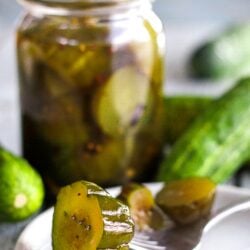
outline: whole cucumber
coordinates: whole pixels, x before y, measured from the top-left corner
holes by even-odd
[[[223,182],[233,175],[246,160],[249,159],[250,143],[250,78],[244,78],[238,82],[236,86],[223,96],[210,105],[204,113],[200,115],[173,147],[169,155],[163,160],[158,173],[158,180],[165,181],[176,179],[180,179],[188,177],[199,176],[208,177],[217,183]]]
[[[173,145],[182,135],[185,131],[195,120],[198,116],[204,112],[207,108],[214,100],[212,97],[177,95],[179,96],[164,96],[163,100],[164,106],[164,139],[165,143],[169,145]]]
[[[232,27],[231,27],[226,30],[221,34],[210,41],[204,44],[195,51],[191,57],[191,71],[194,76],[204,78],[210,78],[237,77],[246,74],[250,73],[250,24],[244,24]]]

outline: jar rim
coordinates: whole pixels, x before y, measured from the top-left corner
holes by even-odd
[[[61,7],[73,9],[81,8],[96,7],[103,7],[121,5],[137,5],[142,3],[143,2],[152,2],[155,0],[18,0],[21,4],[25,3],[29,3],[33,4],[42,5],[49,7],[55,7],[53,8]]]
[[[38,7],[39,7],[39,11],[54,15],[67,15],[70,13],[77,14],[81,15],[86,10],[91,12],[94,9],[107,10],[114,7],[117,11],[122,10],[129,8],[136,8],[146,4],[146,3],[150,4],[155,0],[18,0],[19,3],[28,9],[32,11]]]

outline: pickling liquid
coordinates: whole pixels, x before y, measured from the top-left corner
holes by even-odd
[[[60,186],[82,179],[94,182],[103,186],[108,186],[121,184],[130,180],[145,181],[151,179],[156,169],[156,159],[161,155],[162,141],[162,124],[161,120],[162,106],[161,100],[163,77],[163,56],[157,46],[159,36],[145,20],[143,24],[135,25],[128,33],[127,24],[121,24],[108,29],[106,25],[89,23],[84,19],[53,19],[33,20],[31,25],[27,25],[30,21],[29,15],[24,20],[17,37],[18,56],[20,83],[20,94],[22,121],[22,137],[24,157],[41,173],[52,192],[56,193]]]

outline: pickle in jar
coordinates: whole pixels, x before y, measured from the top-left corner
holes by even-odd
[[[150,87],[150,83],[147,77],[140,73],[136,68],[131,66],[127,66],[120,69],[115,72],[114,73],[107,82],[104,87],[99,90],[99,93],[97,93],[93,103],[94,114],[97,121],[102,130],[109,135],[122,135],[128,131],[128,129],[132,128],[138,125],[143,117],[148,104]]]
[[[84,176],[86,179],[91,181],[94,180],[105,185],[110,185],[110,183],[114,183],[118,184],[122,178],[127,178],[124,174],[126,166],[126,160],[124,156],[126,155],[126,146],[122,140],[110,140],[108,139],[104,141],[88,141],[84,144],[68,145],[63,145],[55,147],[51,151],[55,153],[55,155],[51,154],[51,160],[54,167],[50,171],[54,178],[58,182],[62,185],[75,181],[79,180],[79,176]],[[119,168],[116,166],[120,166]]]
[[[18,43],[20,43],[20,53],[30,53],[31,58],[35,58],[39,64],[44,64],[57,73],[60,78],[67,79],[67,83],[71,87],[77,88],[82,87],[87,87],[93,84],[97,81],[102,81],[109,73],[112,67],[111,62],[111,50],[109,45],[103,42],[99,44],[98,40],[106,41],[110,31],[104,27],[96,27],[86,23],[82,20],[77,24],[67,23],[72,26],[66,33],[65,30],[56,27],[57,23],[52,23],[43,22],[38,26],[37,30],[26,30],[23,34],[19,33],[18,39]],[[54,43],[54,39],[58,39],[58,43]],[[97,44],[96,45],[90,42],[94,40]],[[84,43],[80,41],[84,39]],[[63,21],[59,19],[58,22]]]

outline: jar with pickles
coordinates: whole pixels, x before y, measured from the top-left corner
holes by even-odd
[[[59,187],[77,180],[83,179],[95,182],[103,186],[108,186],[120,184],[130,180],[147,180],[155,170],[156,166],[155,162],[161,153],[162,145],[162,91],[164,71],[164,48],[165,42],[162,24],[152,10],[152,2],[147,0],[20,0],[21,4],[25,7],[26,12],[17,30],[17,51],[21,112],[23,155],[40,172],[51,192],[56,193]]]

